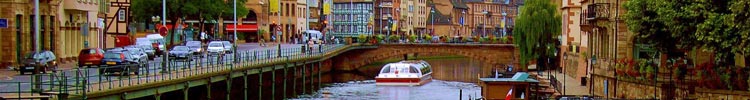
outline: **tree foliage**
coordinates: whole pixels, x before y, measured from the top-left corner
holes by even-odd
[[[199,20],[199,24],[201,25],[201,31],[204,31],[203,26],[206,20],[216,20],[220,18],[220,17],[231,18],[234,12],[233,9],[233,0],[170,0],[166,0],[167,12],[167,18],[165,19],[171,20],[171,24],[176,26],[177,20],[186,19],[190,19]],[[146,22],[151,21],[151,16],[162,16],[162,2],[159,0],[131,0],[131,9],[134,21],[139,22]],[[244,5],[247,0],[237,0],[237,14],[238,18],[242,18],[248,14],[248,9]]]
[[[749,39],[748,34],[750,31],[750,20],[749,22],[750,14],[746,11],[750,10],[748,6],[750,1],[744,0],[730,0],[726,1],[706,0],[630,0],[625,3],[625,8],[628,12],[624,17],[630,31],[636,32],[635,40],[642,43],[655,44],[657,49],[661,52],[669,54],[675,53],[681,50],[689,50],[699,46],[704,50],[714,52],[717,56],[715,60],[720,64],[724,65],[733,64],[733,59],[735,54],[740,54],[746,57],[750,54],[748,43]]]
[[[549,52],[554,50],[555,46],[555,42],[553,37],[559,36],[561,29],[561,17],[556,14],[556,7],[547,0],[526,0],[524,6],[520,8],[521,10],[516,20],[516,25],[513,32],[514,43],[517,47],[519,49],[521,58],[519,60],[523,67],[525,67],[529,61],[540,58],[550,58],[554,52]]]

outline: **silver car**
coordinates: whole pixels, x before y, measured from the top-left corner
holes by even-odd
[[[232,53],[233,49],[233,46],[231,42],[227,41],[221,41],[224,45],[224,51],[228,53]]]

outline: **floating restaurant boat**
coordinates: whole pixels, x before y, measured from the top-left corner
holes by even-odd
[[[395,63],[391,63],[387,64],[381,69],[379,74],[375,77],[376,85],[422,85],[432,80],[432,70],[430,65],[426,61],[420,60],[408,60],[406,61],[402,61]]]

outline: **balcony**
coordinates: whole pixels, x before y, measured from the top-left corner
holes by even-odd
[[[610,12],[610,3],[597,3],[589,5],[588,6],[586,10],[585,9],[586,14],[583,14],[587,21],[588,20],[599,20],[601,19],[606,20],[609,18]]]
[[[593,25],[592,21],[588,20],[588,19],[587,15],[591,15],[589,11],[590,10],[582,10],[580,18],[580,24],[579,24],[582,31],[592,32],[594,30],[592,30],[594,26]]]

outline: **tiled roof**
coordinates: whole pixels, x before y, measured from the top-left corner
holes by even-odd
[[[461,0],[451,0],[451,2],[454,8],[468,9],[468,6],[465,4],[466,3]]]
[[[443,15],[439,10],[435,10],[435,13],[430,13],[427,20],[426,20],[428,24],[432,24],[433,20],[433,18],[435,19],[434,22],[434,24],[451,24],[451,17],[446,15]]]

